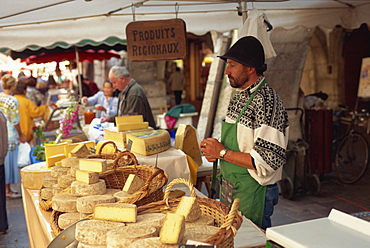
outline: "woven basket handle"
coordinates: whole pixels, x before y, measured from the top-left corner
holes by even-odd
[[[109,144],[112,144],[115,150],[116,153],[118,150],[116,143],[112,141],[105,141],[107,142],[103,143],[99,150],[97,154],[99,154],[99,156],[102,152],[104,147]]]
[[[141,190],[143,190],[147,192],[147,194],[151,193],[149,192],[149,188],[153,179],[158,176],[160,180],[161,179],[166,176],[165,175],[163,170],[157,167],[155,172],[148,178],[147,179],[144,186],[143,186]]]
[[[233,223],[236,216],[238,212],[238,209],[240,205],[240,200],[239,198],[235,198],[233,202],[230,210],[226,218],[226,220],[220,227],[220,228],[224,228],[227,230],[231,228],[234,235],[235,237],[237,230],[232,224]]]
[[[182,178],[178,178],[174,179],[167,185],[164,196],[163,200],[166,201],[166,202],[168,206],[168,201],[170,192],[172,188],[175,184],[180,184],[182,183],[189,187],[190,192],[190,196],[195,197],[196,197],[196,195],[195,190],[193,185],[189,180]]]
[[[119,163],[118,163],[120,159],[124,156],[127,156],[131,158],[134,163],[133,165],[135,168],[136,169],[137,164],[138,166],[138,161],[136,157],[133,153],[125,151],[126,152],[122,152],[118,154],[113,163],[113,169],[115,169],[119,167]]]

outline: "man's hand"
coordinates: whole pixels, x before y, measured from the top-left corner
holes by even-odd
[[[106,108],[105,108],[101,105],[97,105],[96,104],[95,109],[99,111],[104,111],[106,114]]]
[[[81,103],[88,103],[88,98],[85,96],[81,98]]]
[[[102,117],[101,119],[101,123],[106,122],[111,122],[111,121],[110,117]]]
[[[19,142],[23,143],[27,142],[27,138],[26,137],[22,132],[19,137]]]
[[[220,143],[217,139],[213,138],[206,138],[208,139],[203,139],[200,143],[200,149],[202,153],[209,162],[213,162],[217,160],[219,158],[219,154],[221,150],[225,148],[225,146]]]

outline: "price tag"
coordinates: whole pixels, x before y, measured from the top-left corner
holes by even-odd
[[[221,195],[221,202],[226,205],[226,206],[230,208],[232,204],[233,198],[233,184],[229,181],[223,177],[222,178]]]
[[[131,151],[132,143],[133,143],[132,140],[129,139],[127,143],[126,150],[126,151],[130,152]]]

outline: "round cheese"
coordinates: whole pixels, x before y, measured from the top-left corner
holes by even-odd
[[[80,220],[80,214],[77,212],[74,212],[70,213],[64,213],[59,216],[58,221],[58,225],[61,229],[65,229],[72,224],[79,220]]]
[[[54,185],[58,183],[58,178],[50,176],[50,175],[43,177],[43,187],[48,188],[52,188],[53,186]]]
[[[62,175],[58,177],[58,183],[59,187],[64,188],[66,188],[70,186],[72,182],[74,182],[76,179],[70,175],[66,174],[67,175]]]
[[[59,194],[59,193],[65,189],[65,188],[60,187],[58,186],[60,185],[56,184],[52,186],[53,191],[53,195]]]
[[[149,131],[145,131],[126,134],[126,140],[132,140],[131,152],[146,156],[154,154],[165,151],[171,147],[170,136],[167,130],[153,130]]]
[[[125,224],[116,222],[100,220],[88,220],[84,221],[76,223],[75,237],[78,241],[85,244],[94,245],[106,245],[106,236],[108,231],[113,229],[118,228],[125,226]]]
[[[85,244],[81,242],[79,242],[77,246],[77,248],[106,248],[106,246],[104,245],[93,245]]]
[[[67,193],[61,193],[63,194],[58,194],[53,197],[52,200],[52,206],[53,210],[61,212],[77,212],[76,204],[77,198],[77,197],[71,194]]]
[[[116,199],[114,196],[108,195],[90,195],[92,196],[87,196],[81,197],[77,199],[77,211],[81,213],[93,213],[95,205],[102,203],[113,203],[117,200]]]
[[[113,195],[116,199],[118,201],[124,200],[125,199],[131,196],[132,195],[127,192],[121,191],[120,191],[118,192],[117,192]]]
[[[82,182],[76,181],[72,182],[71,185],[71,193],[76,196],[81,196],[98,195],[102,195],[106,193],[106,185],[104,180],[103,179],[99,179],[99,182],[98,182],[94,184],[87,184]]]
[[[76,171],[79,169],[77,168],[71,167],[70,169],[69,167],[69,172],[67,174],[71,175],[72,177],[76,177]]]
[[[112,195],[112,196],[116,193],[122,191],[119,189],[107,188],[106,191],[105,195]]]
[[[106,240],[107,244],[107,248],[125,248],[129,246],[130,244],[139,239],[153,237],[157,236],[157,232],[156,228],[148,226],[125,226],[108,231]]]
[[[159,233],[159,231],[163,223],[166,216],[166,214],[162,213],[144,213],[146,214],[141,214],[137,216],[136,221],[135,223],[125,223],[129,226],[146,226],[155,227]]]
[[[43,186],[43,178],[46,176],[50,176],[51,174],[51,170],[47,168],[46,167],[46,162],[42,162],[38,163],[26,166],[21,169],[20,172],[21,177],[23,186],[26,188],[31,189],[35,189],[40,190]]]
[[[204,242],[209,238],[211,237],[219,231],[219,227],[204,225],[205,226],[198,225],[194,225],[192,226],[188,226],[186,227],[183,240],[191,240],[200,242]]]
[[[72,168],[70,167],[77,168],[78,168],[79,164],[79,161],[80,159],[76,157],[71,157],[63,159],[60,161],[62,162],[61,166],[63,167]]]
[[[176,248],[180,247],[176,244],[177,245],[166,244],[162,243],[159,239],[159,237],[152,237],[150,238],[140,239],[132,243],[127,247],[130,248],[141,248],[145,247],[156,248]]]
[[[51,176],[54,177],[58,177],[62,175],[66,175],[69,171],[69,168],[67,168],[60,166],[53,166],[51,169]]]
[[[42,188],[40,191],[40,195],[41,199],[45,200],[49,200],[50,199],[53,197],[53,189],[51,188]]]

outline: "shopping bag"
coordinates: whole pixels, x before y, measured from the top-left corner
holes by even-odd
[[[29,144],[30,143],[24,142],[26,143],[20,143],[18,147],[18,167],[23,167],[30,164],[30,156],[31,148]]]

